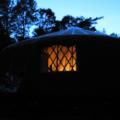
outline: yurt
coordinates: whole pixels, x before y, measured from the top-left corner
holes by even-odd
[[[120,61],[120,39],[98,32],[94,32],[80,28],[76,27],[71,27],[66,30],[63,30],[56,32],[44,35],[37,37],[24,41],[9,46],[2,51],[0,55],[0,74],[1,76],[0,89],[8,92],[15,93],[19,91],[24,94],[30,94],[38,96],[41,94],[65,95],[66,94],[74,95],[89,94],[96,94],[96,91],[101,94],[109,94],[106,92],[109,92],[108,88],[117,88],[118,86],[119,75]]]

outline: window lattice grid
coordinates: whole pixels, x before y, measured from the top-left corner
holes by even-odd
[[[48,54],[48,72],[57,71],[77,71],[76,58],[76,48],[75,46],[65,47],[67,46],[57,45],[53,45],[53,46],[45,48],[44,51],[44,52]]]

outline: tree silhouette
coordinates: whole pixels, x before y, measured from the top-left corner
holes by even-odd
[[[13,39],[9,37],[9,33],[5,30],[1,23],[0,24],[0,51],[7,46],[15,42],[14,41]]]
[[[94,19],[90,17],[91,18],[84,18],[83,16],[79,17],[76,17],[76,18],[72,16],[68,15],[66,17],[65,15],[61,21],[62,29],[67,29],[68,27],[75,26],[83,28],[89,30],[96,31],[95,25],[94,27],[93,25],[97,24],[97,22],[98,20],[104,18],[102,17],[98,17],[94,18]]]
[[[1,23],[0,23],[9,34],[10,32],[11,23],[10,25],[11,22],[12,10],[12,9],[14,5],[14,0],[1,0],[0,3],[0,19]]]
[[[14,41],[11,37],[10,39],[10,20],[12,12],[11,14],[11,12],[13,4],[13,1],[11,0],[1,0],[0,3],[0,51],[5,47],[12,43],[14,43]]]
[[[61,21],[62,27],[62,29],[67,29],[68,27],[75,26],[76,25],[76,21],[74,17],[70,15],[66,15],[68,16],[64,16]]]
[[[114,37],[120,38],[120,36],[116,33],[112,33],[110,34],[113,38]]]
[[[36,29],[35,30],[36,35],[34,36],[39,36],[47,33],[54,32],[61,30],[66,29],[70,27],[75,26],[89,30],[94,31],[96,31],[95,24],[97,24],[97,21],[103,18],[104,17],[88,18],[84,18],[83,16],[79,17],[76,17],[76,18],[70,15],[67,15],[62,18],[62,20],[56,20],[55,17],[54,13],[49,9],[40,9],[39,12],[39,16],[37,22],[38,23],[36,25],[40,26]]]
[[[23,40],[28,37],[29,37],[29,31],[31,26],[36,19],[36,14],[35,16],[36,10],[36,2],[33,0],[19,0],[13,10],[14,12],[14,14],[12,18],[12,23],[11,23],[13,27],[12,26],[12,30],[14,33],[15,37],[19,39],[19,40]]]
[[[56,20],[55,22],[55,26],[53,27],[51,32],[55,32],[60,30],[63,29],[62,24],[63,23],[59,20]]]
[[[41,27],[37,28],[33,31],[35,31],[35,36],[39,36],[45,34],[46,34],[44,30],[42,29],[44,28],[39,28]]]
[[[80,17],[80,22],[78,23],[77,21],[77,26],[88,30],[95,31],[96,31],[95,25],[94,27],[93,25],[97,24],[97,20],[99,20],[103,18],[104,17],[98,17],[94,18],[94,19],[90,17],[91,18],[86,18],[86,20],[83,16],[82,19]],[[76,19],[79,20],[79,18]]]
[[[39,28],[41,32],[42,29],[45,33],[50,33],[52,30],[54,26],[55,28],[55,18],[56,18],[53,11],[50,9],[39,9],[38,11],[36,25],[38,26],[38,30]]]

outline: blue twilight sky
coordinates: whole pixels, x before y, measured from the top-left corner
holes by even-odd
[[[67,15],[71,15],[75,17],[77,16],[92,17],[99,17],[104,16],[104,18],[98,21],[98,24],[96,26],[97,29],[101,31],[103,31],[104,28],[107,34],[111,34],[113,32],[120,34],[120,0],[36,0],[38,4],[38,7],[43,8],[51,8],[55,14],[57,19],[60,20],[61,20],[63,16]]]

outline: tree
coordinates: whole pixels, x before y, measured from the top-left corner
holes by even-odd
[[[120,37],[117,33],[113,33],[109,35],[113,36],[111,37],[115,37],[120,38]]]
[[[14,0],[1,0],[0,3],[0,18],[1,24],[7,32],[9,32],[11,20],[12,13],[12,9],[14,5]]]
[[[91,18],[86,18],[86,20],[83,16],[82,19],[80,17],[80,21],[81,22],[77,22],[77,25],[77,26],[88,30],[95,31],[96,31],[95,25],[94,27],[93,25],[97,24],[97,21],[103,18],[104,17],[98,17],[94,18],[94,19],[90,17]],[[77,21],[79,20],[79,18],[77,18]]]
[[[65,15],[61,21],[62,29],[67,29],[68,27],[75,26],[83,28],[89,30],[96,31],[95,25],[94,27],[93,25],[97,24],[97,20],[99,20],[103,18],[104,17],[98,17],[94,18],[94,19],[90,17],[91,18],[84,18],[83,16],[79,17],[76,17],[76,18],[70,15],[67,15],[66,17]]]
[[[36,25],[39,27],[37,28],[41,30],[42,28],[45,33],[49,33],[52,32],[53,27],[55,27],[55,23],[56,19],[54,12],[50,9],[39,9],[38,12],[38,17],[37,15],[38,21],[37,19]]]
[[[56,20],[55,22],[55,26],[53,27],[51,32],[55,32],[60,30],[64,27],[62,27],[62,22],[60,20]]]
[[[12,0],[1,0],[0,3],[0,51],[5,47],[9,45],[10,44],[14,43],[14,41],[11,37],[10,39],[10,30],[9,32],[10,28],[9,30],[10,26],[10,22],[11,14],[12,6],[14,5],[14,1]]]
[[[37,28],[34,30],[35,34],[34,32],[35,36],[39,36],[45,34],[46,34],[44,30],[42,29],[44,28],[39,28],[41,27]]]
[[[11,24],[12,28],[11,30],[14,35],[14,37],[18,38],[19,40],[23,40],[28,37],[29,37],[29,31],[31,27],[36,19],[36,15],[35,14],[37,10],[36,9],[36,2],[33,0],[19,0],[13,10],[14,14],[12,17],[12,22]]]
[[[63,29],[67,29],[69,27],[77,25],[76,24],[76,20],[73,16],[69,15],[65,16],[64,16],[61,21],[61,28]]]
[[[0,24],[0,51],[7,46],[13,43],[14,43],[13,39],[9,37],[9,34],[5,29],[1,23]]]
[[[104,17],[88,18],[84,18],[83,16],[79,17],[76,17],[76,18],[70,15],[67,15],[62,18],[62,20],[56,20],[55,17],[54,13],[50,10],[46,9],[40,9],[39,12],[38,23],[36,24],[40,26],[35,30],[36,36],[39,36],[47,33],[54,32],[61,30],[66,29],[73,26],[81,27],[82,28],[93,31],[96,31],[96,29],[94,25],[98,23],[96,22]]]

